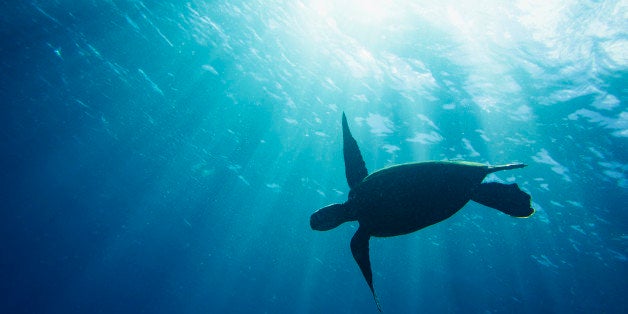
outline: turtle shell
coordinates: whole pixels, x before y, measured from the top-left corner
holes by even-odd
[[[384,237],[400,235],[410,233],[441,221],[451,216],[464,206],[471,198],[475,189],[479,186],[486,175],[492,171],[490,167],[481,163],[433,161],[403,164],[383,169],[373,173],[362,180],[351,192],[347,203],[349,210],[354,211],[361,227],[365,227],[372,236]]]

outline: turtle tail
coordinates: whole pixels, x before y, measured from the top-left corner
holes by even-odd
[[[489,173],[491,173],[504,170],[509,170],[522,168],[527,166],[526,164],[520,163],[511,163],[513,164],[500,165],[494,166],[490,166],[488,167]]]

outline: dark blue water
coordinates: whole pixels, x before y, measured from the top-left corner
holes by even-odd
[[[465,160],[494,164],[524,162],[528,168],[498,173],[488,179],[516,183],[532,195],[537,214],[521,220],[473,203],[448,220],[407,236],[370,240],[375,287],[385,313],[624,313],[628,311],[628,108],[628,48],[625,1],[472,1],[350,1],[340,6],[333,1],[66,1],[6,2],[0,12],[1,188],[0,313],[376,313],[376,306],[348,247],[358,223],[348,223],[325,233],[310,230],[309,214],[327,204],[345,201],[348,194],[341,151],[341,111],[345,111],[370,171],[398,163],[428,160]]]

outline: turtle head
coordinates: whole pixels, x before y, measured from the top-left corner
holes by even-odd
[[[325,231],[330,230],[336,227],[345,222],[355,220],[355,219],[345,204],[332,204],[318,210],[311,215],[310,220],[310,225],[313,230],[321,231]]]

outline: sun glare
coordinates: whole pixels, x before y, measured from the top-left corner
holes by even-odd
[[[390,17],[393,4],[389,1],[362,0],[362,1],[357,0],[341,1],[341,2],[329,0],[314,0],[310,2],[310,6],[317,14],[326,19],[331,18],[340,23],[348,22],[360,24],[361,26],[366,27],[365,31],[372,27],[378,27],[382,22]]]

